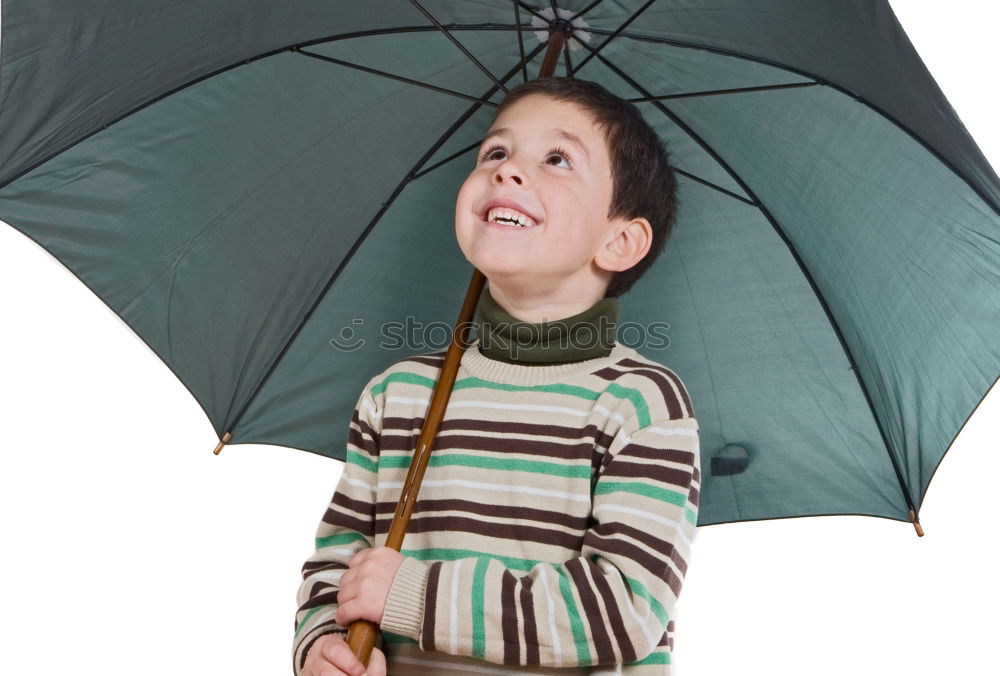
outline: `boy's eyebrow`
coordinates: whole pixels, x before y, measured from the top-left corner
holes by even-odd
[[[590,155],[588,149],[579,136],[563,129],[555,128],[550,130],[550,135],[556,138],[562,139],[574,144],[579,147],[586,157],[590,160]],[[510,128],[502,127],[493,130],[483,138],[483,142],[494,136],[506,136],[510,135]]]

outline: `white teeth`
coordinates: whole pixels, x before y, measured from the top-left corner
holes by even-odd
[[[537,224],[531,218],[520,212],[509,208],[496,207],[489,210],[487,216],[487,220],[491,222],[501,222],[500,219],[503,219],[505,225],[513,225],[521,227],[533,227]]]

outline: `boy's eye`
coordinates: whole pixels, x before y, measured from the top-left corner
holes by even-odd
[[[566,152],[559,148],[554,148],[556,149],[551,150],[549,155],[545,160],[551,164],[550,159],[555,158],[561,160],[565,163],[565,168],[571,168],[571,165],[569,161],[569,158]]]
[[[546,163],[556,166],[564,166],[566,168],[572,168],[568,154],[560,148],[553,148],[546,157]],[[480,162],[502,159],[502,156],[506,155],[506,151],[504,147],[500,145],[492,145],[483,151],[478,158]],[[557,161],[555,163],[551,162],[554,157]],[[560,161],[565,164],[560,165]]]
[[[480,162],[489,160],[498,159],[495,155],[497,152],[502,153],[506,153],[502,146],[498,145],[492,145],[481,153],[479,160]]]

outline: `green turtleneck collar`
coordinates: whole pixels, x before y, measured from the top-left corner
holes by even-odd
[[[617,298],[602,298],[584,312],[559,320],[534,323],[522,321],[509,314],[493,298],[487,286],[483,291],[477,305],[475,322],[479,339],[479,349],[486,357],[508,363],[532,365],[565,364],[609,355],[615,343],[619,307]]]

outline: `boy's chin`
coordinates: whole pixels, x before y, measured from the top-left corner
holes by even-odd
[[[495,286],[512,287],[518,287],[529,286],[534,277],[531,270],[522,264],[512,264],[508,265],[498,264],[493,261],[484,261],[479,263],[472,261],[473,265],[486,277],[489,282]]]
[[[487,280],[488,288],[498,292],[509,299],[516,297],[523,301],[532,298],[544,296],[547,286],[533,276],[525,275],[491,275],[482,271]],[[498,297],[495,292],[493,297]]]

